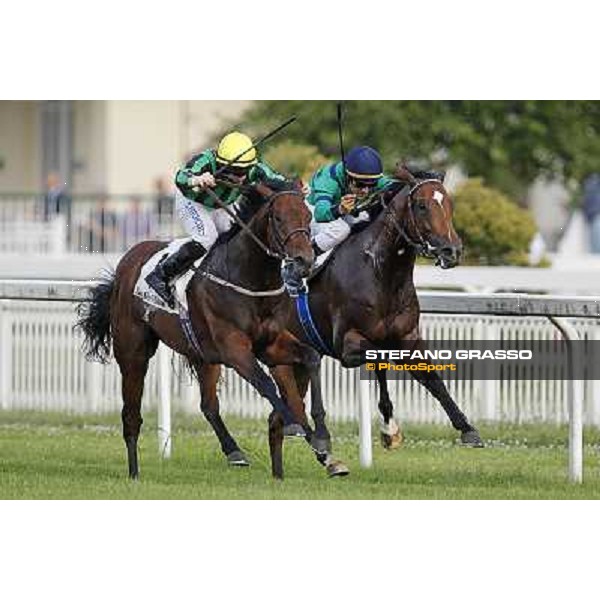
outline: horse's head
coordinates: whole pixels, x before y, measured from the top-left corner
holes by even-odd
[[[256,191],[268,200],[264,215],[266,220],[265,241],[273,254],[278,256],[288,263],[288,268],[295,270],[299,277],[304,278],[309,274],[314,262],[314,253],[311,242],[310,233],[311,214],[306,205],[300,184],[293,182],[285,188],[275,191],[261,184],[256,185]]]
[[[406,170],[399,169],[397,175],[408,183],[410,187],[408,194],[400,192],[393,200],[397,212],[395,221],[400,234],[404,237],[406,242],[413,246],[420,255],[436,259],[436,263],[444,269],[455,267],[459,263],[462,250],[462,243],[454,228],[452,220],[453,208],[452,200],[441,180],[435,179],[418,180]]]

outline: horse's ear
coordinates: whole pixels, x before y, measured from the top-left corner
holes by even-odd
[[[292,181],[292,189],[295,191],[303,191],[304,187],[304,186],[303,182],[301,178],[297,176]]]
[[[397,162],[394,174],[394,176],[398,179],[409,183],[413,186],[417,181],[416,179],[407,167],[405,163],[401,162]]]

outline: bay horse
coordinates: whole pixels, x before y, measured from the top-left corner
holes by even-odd
[[[433,258],[443,269],[456,267],[462,252],[462,243],[452,224],[453,202],[440,178],[418,180],[405,168],[397,168],[399,185],[382,194],[381,202],[372,213],[372,222],[353,235],[337,248],[330,260],[310,281],[310,306],[315,325],[331,356],[339,360],[344,367],[353,368],[365,363],[364,352],[370,349],[425,349],[419,330],[420,308],[413,280],[415,260],[418,255]],[[411,375],[438,400],[454,428],[461,432],[461,444],[471,447],[484,447],[479,434],[454,401],[437,371],[409,371]],[[381,439],[385,448],[397,447],[400,442],[400,430],[394,419],[385,371],[375,370],[380,389],[379,409],[382,417]],[[324,420],[325,412],[321,393],[313,394],[312,401],[316,430],[321,438],[330,439]],[[300,365],[293,369],[300,392],[305,394],[309,378],[314,388],[319,380],[317,367],[308,372],[306,366]],[[300,339],[308,342],[297,319],[287,326]]]
[[[200,271],[210,274],[210,278],[199,272],[195,273],[186,291],[191,325],[201,348],[195,347],[185,335],[178,316],[161,310],[152,310],[133,294],[142,267],[152,255],[165,246],[165,242],[147,241],[139,243],[124,255],[114,272],[92,289],[90,300],[79,304],[77,325],[84,334],[84,348],[87,358],[108,361],[112,344],[122,377],[122,416],[123,436],[127,450],[129,476],[135,480],[139,475],[137,445],[142,423],[141,404],[145,377],[150,360],[161,341],[186,358],[199,379],[202,393],[201,410],[219,437],[224,452],[232,465],[247,465],[245,457],[227,430],[212,399],[217,397],[206,392],[218,383],[212,365],[224,364],[232,368],[270,402],[276,414],[280,416],[285,435],[310,437],[312,433],[305,417],[302,401],[294,384],[286,389],[286,382],[277,376],[277,364],[293,365],[315,360],[315,352],[294,338],[285,328],[285,322],[278,308],[287,301],[281,278],[282,258],[302,277],[307,275],[314,261],[309,229],[311,215],[304,202],[303,194],[296,189],[273,191],[262,183],[253,185],[249,193],[257,209],[247,228],[216,243],[200,266]],[[271,368],[278,386],[260,365],[259,360]]]
[[[329,355],[339,360],[347,368],[359,367],[364,361],[364,351],[368,349],[425,349],[419,331],[420,308],[413,280],[414,265],[417,255],[433,258],[443,268],[452,268],[458,264],[463,246],[452,224],[453,202],[440,179],[417,180],[407,169],[397,169],[398,184],[383,194],[380,201],[370,208],[372,222],[364,224],[336,249],[332,257],[310,280],[310,304],[312,316],[321,338],[330,349]],[[310,360],[290,366],[277,366],[277,378],[288,388],[293,388],[293,380],[301,397],[311,388],[311,413],[315,428],[311,444],[318,456],[330,461],[331,437],[325,422],[326,415],[320,383],[320,360]],[[471,447],[483,447],[479,433],[469,422],[450,395],[443,381],[436,372],[409,371],[413,377],[439,401],[455,429],[461,432],[461,444]],[[380,387],[379,409],[383,420],[381,438],[385,448],[399,447],[400,430],[393,416],[393,406],[388,392],[386,371],[375,371]],[[283,477],[282,453],[283,421],[273,412],[269,419],[269,437],[273,476]],[[307,345],[312,345],[299,322],[294,302],[286,298],[287,307],[280,308],[286,315],[286,329]],[[333,461],[328,474],[335,474],[339,461]],[[216,378],[214,374],[215,385],[207,393],[216,396]]]

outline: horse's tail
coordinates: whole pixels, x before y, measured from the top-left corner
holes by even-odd
[[[91,289],[90,298],[82,301],[78,304],[76,309],[78,317],[75,327],[84,334],[83,349],[86,359],[106,363],[110,360],[112,340],[110,324],[110,300],[115,282],[115,273],[107,270],[101,275],[99,283]]]

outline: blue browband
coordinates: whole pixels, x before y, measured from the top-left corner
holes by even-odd
[[[333,356],[333,352],[322,339],[313,321],[308,301],[308,294],[305,292],[301,292],[296,298],[296,307],[300,323],[306,335],[310,341],[311,345],[321,353]]]

